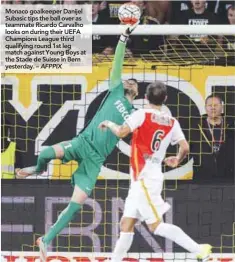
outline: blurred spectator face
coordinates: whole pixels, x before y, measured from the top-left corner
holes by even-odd
[[[145,1],[131,1],[132,3],[136,5],[140,8],[141,14],[143,13],[146,7],[145,5]]]
[[[98,14],[100,6],[99,2],[93,2],[92,5],[92,16],[96,16]]]
[[[102,1],[100,5],[100,10],[103,10],[107,8],[107,2],[106,1]]]
[[[235,8],[229,8],[228,11],[228,19],[230,24],[235,24]]]
[[[124,85],[125,93],[128,94],[132,97],[136,97],[138,94],[138,84],[133,80],[128,80],[124,82]]]
[[[210,97],[207,101],[205,106],[206,112],[208,116],[208,117],[213,118],[217,118],[215,117],[221,116],[223,110],[223,106],[219,98],[215,97],[211,98]]]
[[[193,0],[191,1],[193,8],[193,9],[197,11],[198,9],[198,11],[201,10],[205,10],[206,6],[206,0]]]

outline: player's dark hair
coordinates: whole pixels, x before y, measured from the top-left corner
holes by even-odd
[[[133,78],[129,78],[131,79],[128,79],[128,81],[134,81],[137,85],[138,83],[137,79]]]
[[[223,102],[222,98],[218,95],[216,94],[212,94],[208,96],[205,101],[205,104],[207,104],[207,101],[211,98],[216,98],[220,101],[221,105]]]
[[[167,94],[167,89],[166,85],[162,82],[158,81],[155,81],[155,82],[148,85],[146,95],[148,100],[150,104],[157,105],[162,105],[164,102],[166,98]]]

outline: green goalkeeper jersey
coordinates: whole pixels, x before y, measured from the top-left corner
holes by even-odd
[[[125,52],[125,44],[119,41],[116,50],[111,74],[109,87],[109,91],[103,100],[96,114],[89,124],[84,130],[82,134],[92,145],[98,152],[102,156],[106,158],[113,150],[115,146],[120,139],[109,130],[105,131],[98,129],[100,123],[105,120],[109,120],[118,124],[118,125],[122,125],[132,112],[133,108],[132,104],[128,100],[125,96],[123,84],[121,80],[121,75]]]

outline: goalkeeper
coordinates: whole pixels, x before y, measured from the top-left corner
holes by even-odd
[[[120,125],[129,117],[133,109],[132,102],[138,94],[138,82],[134,79],[130,79],[122,83],[121,78],[122,69],[127,41],[130,34],[138,24],[128,27],[124,34],[121,35],[116,50],[110,80],[109,91],[103,100],[94,117],[85,129],[77,136],[69,142],[63,142],[53,146],[50,146],[41,152],[37,160],[37,166],[20,169],[17,173],[17,178],[24,178],[31,175],[39,174],[45,171],[48,163],[54,159],[60,159],[64,162],[68,162],[75,159],[79,164],[78,168],[74,173],[71,181],[74,187],[73,195],[69,204],[59,216],[56,222],[45,235],[37,240],[37,244],[39,245],[41,261],[46,261],[46,248],[50,243],[68,224],[76,213],[81,209],[83,204],[91,193],[96,183],[102,165],[107,157],[113,150],[119,140],[119,138],[110,131],[104,132],[98,129],[100,123],[107,119]]]

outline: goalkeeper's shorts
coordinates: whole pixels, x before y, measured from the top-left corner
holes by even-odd
[[[81,135],[72,140],[67,142],[60,143],[64,150],[64,157],[62,160],[64,164],[72,160],[77,161],[79,166],[73,174],[71,179],[71,183],[73,186],[77,185],[81,189],[88,195],[90,195],[92,191],[95,186],[96,182],[102,166],[105,160],[104,158],[99,155],[85,138]]]

